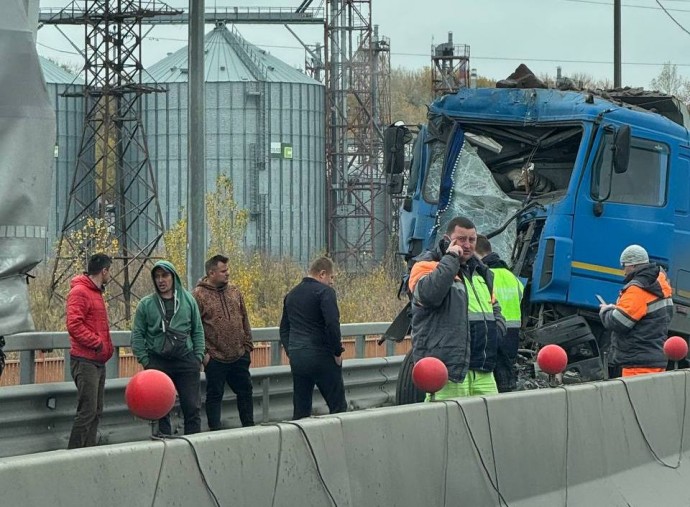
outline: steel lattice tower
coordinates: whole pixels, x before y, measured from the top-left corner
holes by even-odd
[[[329,0],[326,17],[325,64],[327,127],[326,150],[328,193],[329,252],[334,259],[349,269],[364,268],[383,259],[391,232],[391,201],[386,192],[385,176],[382,170],[382,150],[383,128],[390,123],[390,61],[389,40],[378,37],[372,28],[371,17],[371,0]]]
[[[432,88],[434,97],[438,97],[443,95],[456,93],[459,89],[469,87],[470,83],[470,70],[469,66],[470,52],[470,45],[454,44],[453,39],[452,32],[448,32],[448,41],[431,47],[431,64]]]
[[[83,133],[55,259],[51,287],[53,295],[63,299],[68,289],[67,282],[73,275],[82,271],[89,256],[103,248],[103,241],[114,246],[114,262],[107,294],[110,305],[122,305],[121,312],[110,312],[121,317],[110,323],[116,328],[120,322],[128,326],[132,305],[138,298],[136,283],[154,255],[164,231],[155,178],[149,155],[140,109],[140,99],[143,94],[159,92],[164,90],[142,85],[141,34],[142,19],[180,13],[157,1],[133,0],[82,0],[73,2],[54,17],[54,24],[79,24],[84,26],[84,85],[81,90],[73,89],[65,94],[83,97],[85,114]],[[106,238],[88,238],[83,235],[86,228],[107,228]],[[139,292],[151,291],[149,279]]]

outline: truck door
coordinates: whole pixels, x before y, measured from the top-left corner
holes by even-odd
[[[620,252],[629,244],[639,244],[646,248],[652,261],[667,267],[669,263],[671,245],[673,234],[673,210],[668,198],[669,185],[670,147],[660,136],[655,137],[652,133],[637,133],[633,130],[631,139],[629,163],[626,172],[618,173],[613,169],[613,151],[616,126],[604,125],[599,131],[593,147],[595,155],[589,158],[588,166],[580,183],[573,226],[572,282],[568,293],[568,302],[580,306],[599,307],[595,295],[600,293],[608,302],[614,302],[621,287],[623,272],[619,263]]]
[[[671,333],[690,335],[690,149],[683,147],[678,150],[678,157],[673,159],[673,168],[671,176],[671,198],[674,204],[675,231],[671,246],[671,256],[669,277],[674,291],[675,313],[670,327]]]
[[[420,253],[425,249],[430,247],[429,240],[429,234],[435,223],[438,206],[440,188],[446,152],[446,144],[438,139],[427,143],[426,134],[426,128],[422,128],[415,142],[407,195],[400,211],[400,239],[399,250],[401,254],[411,257]]]

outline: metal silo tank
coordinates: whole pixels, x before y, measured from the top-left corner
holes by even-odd
[[[249,210],[251,217],[245,239],[245,247],[277,256],[290,256],[305,264],[316,253],[324,250],[326,231],[324,90],[321,84],[247,42],[234,30],[220,25],[206,35],[205,73],[206,77],[206,151],[207,191],[213,191],[218,174],[227,174],[233,181],[235,199],[239,207]],[[186,206],[187,158],[187,49],[183,48],[149,68],[147,73],[160,85],[168,89],[168,94],[146,97],[144,114],[152,162],[156,171],[159,194],[165,225],[170,228],[179,218],[179,210]]]
[[[260,188],[260,194],[268,196],[268,216],[270,220],[266,231],[269,250],[284,256],[290,256],[305,264],[316,254],[325,250],[326,226],[326,194],[324,102],[324,89],[321,85],[296,82],[269,83],[270,138],[269,171]]]
[[[79,151],[83,128],[84,112],[83,97],[63,97],[64,91],[80,92],[82,88],[81,79],[46,58],[40,57],[40,62],[50,99],[55,109],[56,115],[56,140],[51,201],[47,235],[46,255],[53,251],[53,244],[58,238],[63,225],[65,212],[68,200]]]

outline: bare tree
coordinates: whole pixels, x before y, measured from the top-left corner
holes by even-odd
[[[590,89],[596,87],[596,83],[592,75],[582,72],[575,72],[567,76],[574,84],[578,89]]]
[[[655,90],[671,95],[673,95],[687,103],[690,98],[690,81],[678,73],[677,66],[667,61],[663,66],[659,75],[650,82],[650,87]]]
[[[613,81],[609,78],[602,78],[595,81],[594,86],[595,89],[608,90],[612,89],[614,88]]]
[[[45,57],[45,58],[64,70],[74,75],[80,75],[83,69],[83,66],[70,61],[65,61],[56,59],[49,57]]]
[[[547,73],[540,73],[538,77],[545,85],[548,88],[554,88],[556,85],[556,81],[555,77],[552,76]]]

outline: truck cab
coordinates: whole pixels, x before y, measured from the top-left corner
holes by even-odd
[[[675,315],[670,332],[690,336],[690,165],[690,142],[686,107],[671,96],[624,92],[603,94],[549,89],[461,89],[457,94],[444,96],[431,104],[427,124],[421,127],[413,145],[399,219],[399,253],[411,262],[418,253],[434,245],[448,221],[459,214],[474,220],[479,233],[489,236],[494,248],[527,285],[523,302],[523,329],[527,335],[545,325],[576,315],[585,320],[598,340],[604,340],[598,318],[598,295],[614,303],[624,280],[618,256],[630,244],[640,244],[648,250],[651,260],[666,269],[674,291]]]

